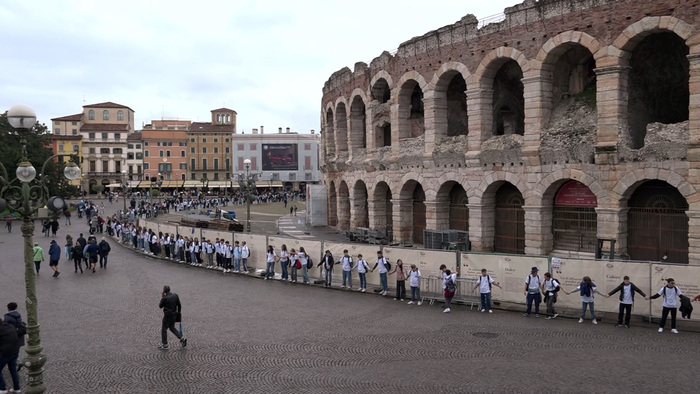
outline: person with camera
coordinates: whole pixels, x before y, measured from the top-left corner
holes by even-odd
[[[168,349],[167,331],[170,330],[179,340],[183,347],[187,347],[187,340],[174,326],[176,322],[181,320],[181,304],[177,294],[171,292],[170,286],[167,285],[163,287],[162,297],[160,301],[159,308],[163,309],[164,314],[162,322],[162,329],[161,336],[162,342],[161,349]]]

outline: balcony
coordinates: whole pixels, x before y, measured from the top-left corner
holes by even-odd
[[[116,176],[121,177],[122,175],[121,171],[116,171],[114,172],[87,172],[86,175],[88,177],[114,177]]]

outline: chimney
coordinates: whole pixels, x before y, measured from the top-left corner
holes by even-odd
[[[264,134],[264,127],[262,124],[260,127],[260,134]]]
[[[278,133],[281,134],[282,132],[282,127],[279,127],[278,129]]]
[[[290,127],[287,127],[286,129],[286,133],[290,133]]]
[[[310,132],[312,135],[315,134],[315,130],[313,129],[311,129]]]
[[[252,130],[252,134],[258,134],[258,130],[257,128],[253,128]]]

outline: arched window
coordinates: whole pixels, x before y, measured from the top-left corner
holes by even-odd
[[[89,120],[95,120],[95,115],[94,110],[89,110],[88,116]]]
[[[105,121],[109,120],[109,114],[108,110],[104,110],[103,113],[103,120],[105,120]]]
[[[123,121],[123,111],[121,110],[120,109],[117,113],[117,120],[119,121]]]

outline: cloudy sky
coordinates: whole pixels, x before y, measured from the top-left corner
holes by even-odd
[[[106,1],[2,0],[0,7],[0,112],[17,103],[28,104],[36,110],[39,120],[48,124],[51,118],[82,112],[82,105],[112,100],[136,110],[136,129],[153,119],[186,119],[194,121],[209,121],[211,109],[227,107],[238,111],[238,132],[263,125],[271,131],[283,126],[302,133],[319,128],[321,92],[324,83],[332,73],[346,66],[352,68],[356,61],[368,62],[385,50],[392,51],[405,41],[454,22],[471,13],[480,19],[503,12],[504,8],[522,2],[517,0],[439,0],[435,2],[420,0],[302,0],[298,1],[220,0],[181,1],[139,0]]]

